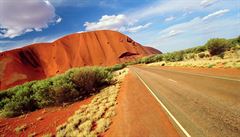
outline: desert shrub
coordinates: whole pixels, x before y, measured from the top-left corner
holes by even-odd
[[[224,53],[224,52],[221,53],[217,55],[217,56],[221,58],[222,59],[223,59],[225,54]]]
[[[190,53],[188,57],[190,58],[188,59],[194,59],[195,58],[195,54],[191,53],[191,55]]]
[[[139,64],[139,63],[143,64],[147,64],[155,62],[158,62],[163,60],[163,58],[162,54],[156,54],[154,55],[141,58],[134,62],[136,63],[133,64]]]
[[[171,61],[173,62],[178,61],[182,61],[183,59],[184,53],[183,51],[179,51],[179,52],[168,53],[164,54],[158,54],[151,56],[141,58],[136,61],[137,64],[141,63],[142,64],[147,64],[155,62],[164,61]]]
[[[240,36],[239,36],[236,38],[230,39],[230,40],[233,45],[231,46],[235,46],[240,45]]]
[[[95,89],[109,83],[113,77],[111,73],[103,68],[83,68],[85,69],[74,70],[72,79],[74,84],[75,84],[80,91],[90,91],[92,88],[93,90]]]
[[[20,115],[37,109],[42,108],[53,105],[57,105],[61,104],[65,102],[70,102],[82,99],[95,93],[99,91],[99,89],[106,85],[111,84],[113,76],[111,71],[108,69],[100,67],[86,67],[82,68],[75,68],[70,70],[65,73],[48,79],[31,82],[26,83],[9,89],[2,92],[0,92],[0,96],[1,100],[0,102],[1,116],[7,116],[11,117]]]
[[[153,62],[158,62],[163,61],[163,54],[157,54],[152,56],[151,57],[151,62],[150,60],[151,64]]]
[[[37,82],[32,86],[33,94],[34,92],[33,96],[39,108],[43,108],[45,106],[49,106],[47,105],[53,104],[54,101],[52,95],[50,91],[51,89],[52,82],[49,80],[42,80]]]
[[[193,53],[197,54],[198,53],[203,52],[207,50],[207,48],[204,44],[204,46],[199,46],[192,48],[185,49],[184,52],[186,54]]]
[[[218,55],[224,52],[229,48],[231,47],[231,44],[228,40],[220,38],[214,38],[216,39],[211,39],[205,44],[210,54],[210,55],[215,56],[213,55]]]
[[[198,54],[199,58],[204,58],[205,57],[205,53],[200,53]]]
[[[140,59],[139,58],[137,62],[141,63],[142,64],[147,64],[152,62],[151,57],[144,57]]]
[[[111,67],[108,67],[107,70],[111,71],[111,72],[119,70],[125,68],[126,66],[131,64],[131,63],[135,63],[133,62],[129,62],[129,63],[117,64]]]
[[[182,61],[184,58],[184,52],[182,51],[177,51],[179,52],[175,52],[164,54],[163,56],[163,60],[166,61],[174,62],[178,61]]]
[[[199,46],[194,48],[194,53],[197,53],[195,54],[206,51],[207,50],[206,46]]]
[[[131,61],[129,62],[124,63],[128,66],[129,65],[134,65],[139,63],[136,61]]]
[[[29,84],[25,84],[24,86],[20,86],[16,89],[18,89],[14,96],[13,96],[8,100],[6,104],[4,104],[2,115],[5,116],[15,116],[23,114],[29,111],[32,111],[36,109],[37,108],[36,103],[36,102],[33,97],[33,92],[30,87]]]

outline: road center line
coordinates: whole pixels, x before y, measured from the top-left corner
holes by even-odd
[[[139,75],[135,70],[133,70],[136,74],[137,76],[140,80],[146,87],[154,97],[160,104],[162,107],[167,113],[171,118],[177,125],[182,131],[185,135],[187,137],[191,137],[191,136],[183,127],[172,114],[162,102],[159,98],[158,100],[158,98],[150,88],[145,82]]]

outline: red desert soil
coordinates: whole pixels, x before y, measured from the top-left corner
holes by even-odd
[[[240,69],[232,68],[208,68],[192,67],[183,67],[177,66],[179,67],[171,66],[161,66],[160,68],[168,70],[172,70],[176,71],[187,72],[201,74],[207,75],[220,76],[227,77],[231,78],[240,79]]]
[[[133,60],[137,58],[157,53],[160,53],[160,51],[149,47],[145,47],[134,41],[127,36],[115,31],[101,30],[103,31],[96,31],[80,33],[71,34],[61,38],[51,43],[39,43],[30,45],[25,47],[4,52],[0,53],[0,89],[4,89],[18,84],[21,84],[27,81],[41,79],[61,73],[73,67],[88,66],[98,65],[105,66],[113,65],[119,63]]]
[[[79,102],[77,102],[65,107],[55,107],[44,109],[38,110],[34,112],[29,113],[26,115],[18,117],[5,119],[0,119],[0,133],[1,137],[12,137],[16,136],[25,137],[32,133],[36,133],[37,137],[45,134],[50,133],[55,136],[56,131],[56,127],[57,127],[66,121],[69,117],[73,115],[75,111],[79,109],[82,105],[90,103],[92,97],[89,98]],[[15,128],[20,126],[26,124],[27,128],[22,132],[17,134],[16,135]]]
[[[113,122],[109,130],[105,134],[105,136],[110,137],[136,137],[140,136],[145,137],[174,137],[179,136],[173,125],[170,122],[167,116],[163,111],[160,105],[141,82],[132,72],[129,72],[121,86],[118,98],[118,104],[116,108],[117,115],[113,118]]]

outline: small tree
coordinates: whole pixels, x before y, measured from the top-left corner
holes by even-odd
[[[222,38],[217,38],[213,39],[210,39],[206,44],[206,46],[211,56],[218,55],[225,52],[231,45],[231,44],[232,43],[227,40]]]

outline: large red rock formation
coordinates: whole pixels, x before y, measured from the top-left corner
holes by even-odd
[[[138,43],[134,41],[130,38],[118,32],[105,30],[107,31],[97,31],[81,33],[77,33],[65,36],[51,43],[39,43],[30,45],[25,47],[4,52],[0,53],[0,89],[4,89],[9,87],[29,81],[34,80],[41,79],[61,73],[73,67],[87,66],[100,65],[105,66],[114,65],[114,64],[133,60],[137,58],[156,53],[161,53],[157,50],[148,48],[142,46]]]

